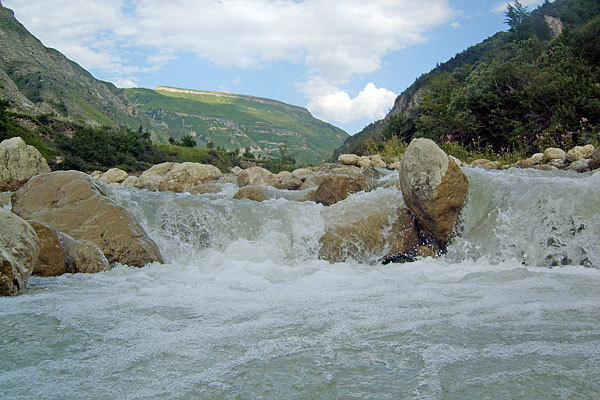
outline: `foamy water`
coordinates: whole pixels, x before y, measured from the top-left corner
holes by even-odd
[[[600,268],[598,241],[600,234],[600,174],[583,176],[516,171],[490,173],[466,169],[471,185],[462,238],[454,242],[446,258],[383,266],[353,261],[333,264],[317,259],[319,240],[329,220],[371,207],[392,208],[402,206],[401,195],[393,188],[358,194],[331,208],[279,198],[262,203],[232,200],[235,188],[227,186],[222,194],[198,196],[152,193],[130,189],[114,189],[114,198],[133,212],[159,246],[168,263],[139,269],[122,266],[96,275],[66,275],[55,278],[31,278],[29,287],[21,296],[0,299],[0,398],[263,399],[360,399],[596,399],[600,393]]]

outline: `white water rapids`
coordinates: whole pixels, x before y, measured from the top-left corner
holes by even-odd
[[[581,175],[518,170],[487,172],[466,168],[470,183],[469,203],[463,213],[463,232],[442,259],[421,259],[414,263],[382,265],[355,261],[331,264],[316,257],[328,218],[343,218],[344,212],[356,212],[369,207],[401,207],[401,195],[395,188],[357,194],[331,208],[279,198],[260,203],[231,199],[235,190],[231,184],[221,194],[201,195],[154,193],[125,188],[112,190],[114,198],[132,212],[156,242],[167,262],[138,269],[120,266],[104,273],[67,275],[55,278],[31,278],[28,289],[19,296],[0,299],[0,399],[596,399],[600,397],[600,173]]]

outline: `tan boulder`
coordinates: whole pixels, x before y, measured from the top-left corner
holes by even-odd
[[[114,183],[121,183],[127,179],[129,175],[128,174],[128,173],[120,169],[116,168],[111,168],[113,169],[110,169],[106,172],[100,177],[97,179],[99,180],[109,184]]]
[[[49,225],[40,221],[30,220],[29,223],[35,230],[41,244],[41,248],[37,265],[34,269],[33,274],[46,277],[57,276],[67,273],[94,273],[109,269],[110,266],[106,258],[98,246],[91,242],[87,241],[79,241],[74,239],[69,236],[57,231]]]
[[[334,262],[340,262],[350,259],[366,262],[373,262],[400,253],[404,253],[417,246],[419,241],[415,220],[407,210],[380,209],[376,207],[364,212],[353,213],[349,216],[334,219],[326,228],[326,232],[320,240],[321,246],[319,253],[319,258]]]
[[[358,166],[362,168],[368,168],[372,166],[372,165],[370,157],[366,156],[363,156],[359,158]]]
[[[261,202],[271,198],[269,188],[266,186],[245,186],[240,188],[233,198],[236,199],[247,199],[252,200],[257,202]]]
[[[388,166],[388,169],[393,170],[399,171],[401,166],[401,162],[399,161],[393,163]]]
[[[457,166],[462,167],[467,167],[468,165],[468,164],[454,156],[450,155],[449,154],[450,159],[452,159],[455,163]]]
[[[288,190],[297,190],[301,187],[303,182],[300,178],[293,174],[287,171],[283,171],[276,175],[278,179],[278,183],[275,187],[279,189]]]
[[[238,177],[237,181],[239,188],[250,185],[255,186],[276,186],[279,181],[277,177],[269,171],[261,167],[255,166],[244,170]]]
[[[370,166],[376,168],[387,168],[387,163],[382,159],[381,155],[377,154],[369,157],[370,161]]]
[[[326,175],[321,181],[315,193],[314,202],[329,206],[347,198],[351,194],[362,191],[366,191],[370,189],[370,182],[363,174],[357,173],[339,173],[335,174]]]
[[[360,159],[361,158],[357,155],[353,154],[343,154],[338,157],[338,162],[344,165],[350,165],[357,166]]]
[[[0,207],[0,296],[6,296],[15,295],[26,287],[27,282],[37,263],[40,249],[40,242],[34,230],[26,221],[14,214]]]
[[[100,178],[103,174],[103,172],[101,171],[94,171],[89,174],[91,178],[95,179],[96,180]]]
[[[424,229],[429,232],[441,243],[447,243],[454,235],[461,211],[466,201],[468,190],[468,179],[452,159],[431,140],[422,138],[412,140],[403,156],[401,169],[399,175],[404,200],[406,205],[418,219]]]
[[[305,168],[300,168],[293,171],[292,174],[300,179],[304,182],[307,178],[311,177],[314,173],[314,172],[309,169]]]
[[[230,171],[233,175],[238,176],[243,172],[243,169],[238,166],[234,166],[234,167],[230,169]]]
[[[162,257],[156,245],[126,209],[105,196],[88,175],[74,171],[61,171],[36,176],[14,194],[13,212],[24,218],[38,220],[53,225],[55,229],[81,241],[88,240],[97,244],[111,264],[116,262],[140,267],[155,261],[162,262]]]
[[[570,170],[574,170],[581,173],[589,171],[589,159],[580,159],[582,160],[575,161],[570,164],[569,167]]]
[[[142,173],[135,185],[136,188],[149,190],[152,191],[158,191],[161,183],[169,171],[180,163],[168,162],[165,163],[157,164]]]
[[[566,158],[566,154],[564,150],[557,148],[547,148],[544,152],[544,162],[547,163],[551,162],[551,161],[559,159],[560,160],[565,160]]]
[[[137,176],[128,176],[121,184],[121,186],[126,187],[135,187],[139,179]]]
[[[517,163],[517,167],[522,168],[530,168],[537,164],[537,162],[530,157],[530,158],[522,160],[519,160]]]
[[[307,191],[305,195],[298,199],[297,201],[301,202],[314,201],[316,190],[317,189],[313,189],[308,191]]]
[[[215,166],[197,163],[186,162],[173,166],[165,175],[159,185],[159,190],[173,192],[181,193],[194,186],[216,180],[223,175],[219,169]]]
[[[485,159],[477,159],[477,160],[472,161],[471,166],[475,168],[481,168],[487,170],[497,170],[502,168],[502,164],[500,162],[496,161],[495,162]]]
[[[569,150],[566,154],[566,160],[570,163],[581,160],[586,158],[588,158],[592,155],[587,155],[587,157],[584,154],[586,151],[583,146],[575,146],[575,147]]]
[[[16,190],[26,182],[33,176],[51,171],[46,161],[35,147],[27,145],[20,136],[4,140],[0,144],[0,192]]]

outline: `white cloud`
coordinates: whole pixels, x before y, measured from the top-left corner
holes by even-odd
[[[542,4],[545,0],[520,0],[520,3],[524,6],[526,6],[531,10]],[[514,1],[504,1],[506,2],[501,2],[496,4],[493,9],[494,12],[498,12],[498,13],[506,11],[509,3],[514,4]]]
[[[357,75],[369,74],[379,69],[383,57],[389,52],[423,41],[425,31],[450,20],[455,13],[446,0],[361,0],[155,0],[4,0],[6,5],[16,10],[18,18],[47,45],[57,48],[86,67],[114,72],[122,69],[132,46],[152,52],[144,69],[156,70],[174,58],[173,54],[180,52],[191,52],[218,65],[244,67],[254,67],[270,61],[287,61],[305,64],[309,72],[323,77],[330,82],[343,82]]]
[[[459,29],[461,26],[462,25],[458,22],[455,21],[451,23],[451,27],[455,29]]]
[[[300,85],[303,92],[308,95],[310,101],[307,107],[311,112],[320,118],[330,122],[349,123],[364,119],[374,120],[383,118],[392,106],[397,96],[397,94],[384,88],[378,88],[372,83],[368,83],[360,93],[355,98],[351,98],[348,93],[332,85],[329,85],[320,78],[314,78],[308,82]]]

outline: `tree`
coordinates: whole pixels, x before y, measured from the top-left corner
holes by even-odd
[[[177,141],[175,140],[176,139],[170,136],[168,139],[169,144],[173,145],[177,145]]]
[[[521,33],[530,17],[530,13],[527,8],[528,7],[522,5],[518,0],[516,0],[514,4],[509,3],[507,7],[507,11],[505,13],[505,22],[509,27],[509,31],[515,33]]]
[[[215,146],[214,142],[213,142],[209,140],[206,145],[207,148],[210,149],[214,149]]]
[[[181,145],[185,147],[195,147],[196,145],[197,144],[195,139],[191,136],[184,136],[181,140]]]

